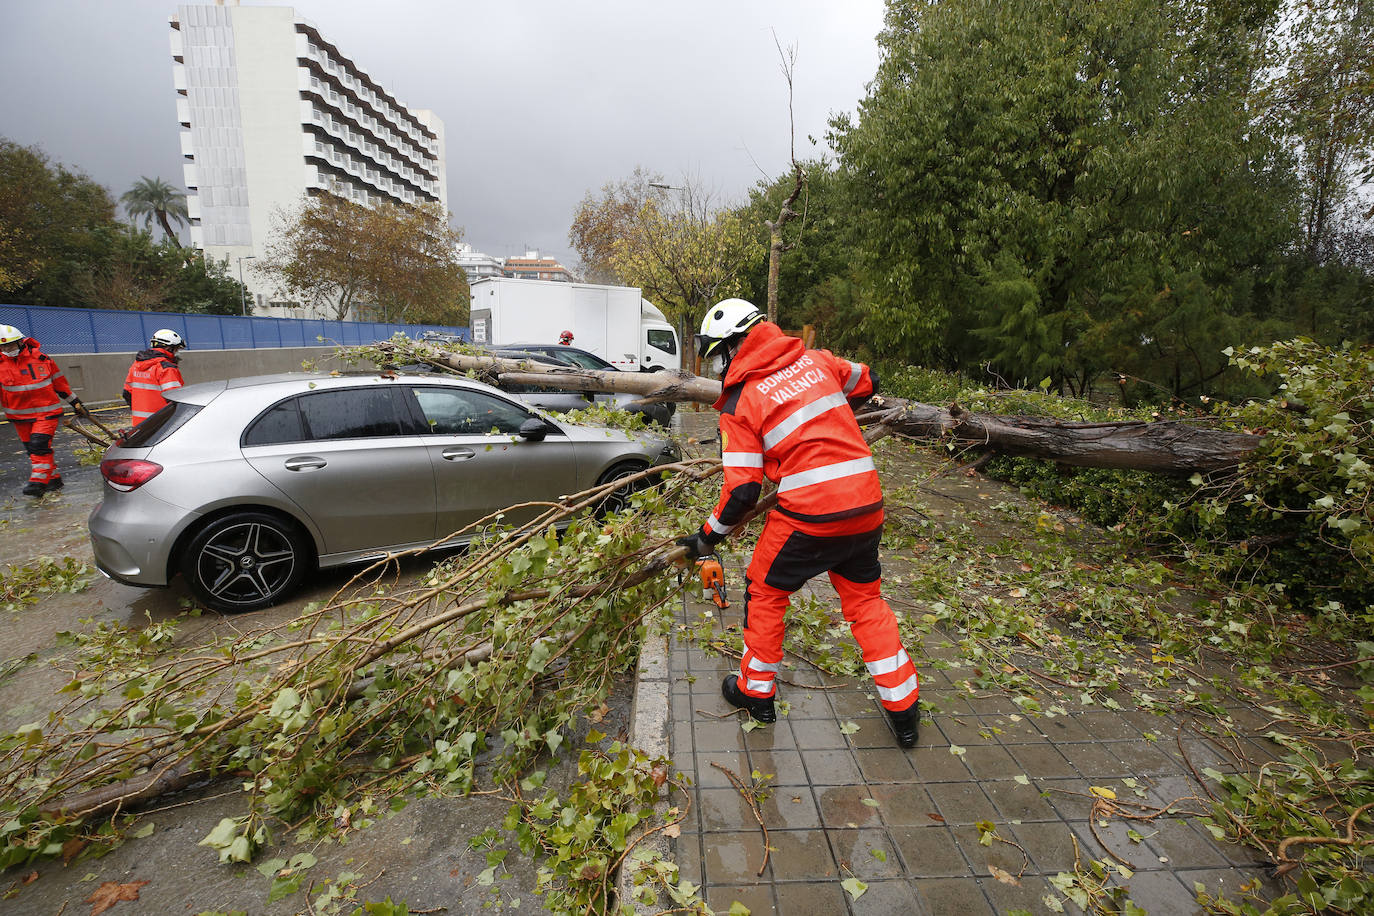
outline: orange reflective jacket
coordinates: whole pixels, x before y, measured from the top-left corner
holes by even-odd
[[[138,352],[127,375],[123,393],[124,398],[131,408],[132,424],[136,426],[167,403],[164,392],[183,386],[183,380],[178,365],[179,361],[172,352],[161,348],[153,348]]]
[[[25,421],[61,415],[63,408],[62,399],[72,399],[71,388],[61,370],[51,358],[41,352],[39,342],[30,337],[21,341],[19,353],[13,358],[0,354],[0,400],[7,418],[12,421]]]
[[[806,350],[799,339],[788,337],[773,323],[762,322],[750,331],[728,367],[721,397],[714,406],[721,412],[720,429],[725,481],[720,502],[701,530],[704,538],[713,545],[725,537],[756,503],[765,477],[778,485],[779,511],[794,521],[800,530],[825,533],[829,524],[873,514],[875,524],[880,523],[883,497],[872,454],[855,420],[853,408],[871,396],[875,388],[869,367],[837,357],[827,350]]]

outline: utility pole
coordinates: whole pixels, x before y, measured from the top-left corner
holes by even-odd
[[[243,316],[248,316],[248,312],[246,302],[246,289],[243,278],[243,269],[242,262],[247,259],[255,259],[254,255],[238,256],[238,263],[241,291],[241,304]]]

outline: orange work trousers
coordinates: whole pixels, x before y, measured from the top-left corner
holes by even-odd
[[[40,483],[45,485],[61,477],[56,468],[55,457],[51,445],[61,415],[55,415],[50,417],[43,417],[32,420],[10,420],[28,454],[31,465],[30,483]]]
[[[777,510],[768,515],[746,575],[744,637],[745,650],[738,683],[744,694],[761,699],[774,695],[776,673],[783,656],[784,619],[793,593],[814,576],[826,571],[839,597],[842,613],[862,651],[864,663],[874,680],[883,707],[892,712],[903,712],[918,701],[919,677],[901,642],[896,618],[881,594],[881,566],[877,555],[882,532],[882,511],[824,526],[808,525],[805,531]]]

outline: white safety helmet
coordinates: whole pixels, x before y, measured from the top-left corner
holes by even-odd
[[[721,344],[731,338],[745,333],[756,324],[764,319],[764,315],[750,302],[736,297],[721,301],[709,309],[701,324],[697,339],[698,354],[704,359],[717,354]]]
[[[186,345],[182,336],[177,332],[171,329],[163,329],[156,331],[152,336],[150,341],[154,346],[173,347],[185,347]]]
[[[0,346],[19,343],[24,339],[26,335],[16,327],[8,325],[0,325]]]

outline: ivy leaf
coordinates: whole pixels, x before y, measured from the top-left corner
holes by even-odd
[[[867,884],[854,876],[841,881],[842,888],[850,895],[851,899],[856,900],[864,894],[868,888]]]
[[[275,857],[262,862],[255,869],[264,876],[270,878],[275,876],[277,872],[286,867],[287,863],[285,858]]]
[[[268,903],[273,903],[298,891],[305,875],[304,871],[297,871],[285,876],[274,879],[269,892]]]

